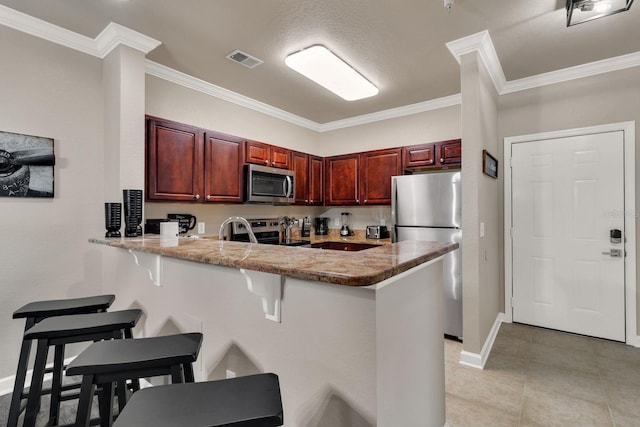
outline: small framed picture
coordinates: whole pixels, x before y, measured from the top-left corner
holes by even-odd
[[[489,154],[487,150],[483,150],[483,173],[495,179],[499,178],[498,177],[498,161],[496,158]]]

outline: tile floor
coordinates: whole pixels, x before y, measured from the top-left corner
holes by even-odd
[[[445,351],[447,420],[450,427],[471,426],[476,427],[523,426],[620,426],[640,426],[640,349],[618,343],[522,325],[503,323],[484,370],[462,366],[458,363],[463,344],[445,339]]]

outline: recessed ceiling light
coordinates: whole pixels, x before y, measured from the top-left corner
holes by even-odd
[[[287,56],[285,61],[286,65],[313,81],[348,101],[352,101],[374,96],[379,92],[377,88],[353,68],[322,45],[315,45]]]

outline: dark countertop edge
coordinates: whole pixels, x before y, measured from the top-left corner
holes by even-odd
[[[372,274],[350,275],[333,272],[312,271],[307,269],[293,267],[289,268],[281,267],[269,262],[261,262],[254,259],[250,261],[239,260],[231,258],[224,259],[203,256],[196,259],[176,253],[175,248],[166,248],[149,246],[139,247],[133,247],[125,240],[118,238],[113,239],[103,238],[89,238],[88,242],[134,251],[148,253],[191,262],[202,263],[226,267],[270,273],[298,279],[321,282],[344,286],[363,287],[373,285],[400,274],[413,268],[437,258],[459,248],[459,243],[450,243],[439,251],[435,251],[416,257],[390,268],[386,268]],[[129,241],[133,244],[138,239],[134,238]],[[287,249],[295,250],[300,247],[291,247]],[[351,254],[362,254],[362,252],[351,252]],[[315,251],[318,249],[309,249]]]

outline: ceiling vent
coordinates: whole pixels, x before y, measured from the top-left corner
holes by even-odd
[[[263,63],[263,61],[250,55],[239,50],[236,50],[228,55],[227,54],[227,58],[242,65],[252,69],[259,65]]]

